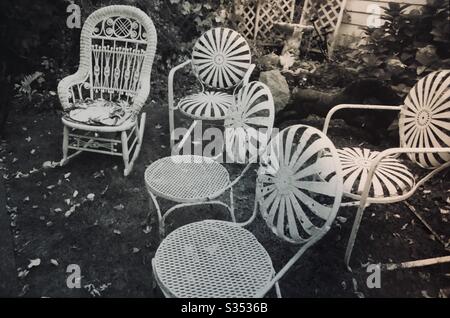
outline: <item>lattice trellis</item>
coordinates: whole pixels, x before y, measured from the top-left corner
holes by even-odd
[[[334,48],[335,42],[343,17],[347,2],[347,0],[328,0],[323,3],[318,3],[311,0],[305,0],[301,18],[300,25],[314,25],[319,34],[316,32],[305,34],[302,41],[307,50],[315,49],[319,48],[320,41],[326,42],[328,53],[331,55]]]
[[[244,4],[240,4],[240,1],[235,1],[235,14],[239,17],[238,30],[242,34],[248,39],[254,40],[261,44],[274,44],[278,42],[281,34],[273,30],[274,23],[282,22],[287,23],[292,23],[293,21],[295,10],[295,0],[257,0],[255,1]]]

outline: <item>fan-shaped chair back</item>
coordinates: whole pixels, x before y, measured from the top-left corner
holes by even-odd
[[[423,78],[414,86],[405,101],[405,103],[401,112],[399,122],[401,146],[409,148],[441,148],[450,147],[450,70],[439,71],[434,72]],[[439,167],[444,163],[450,161],[450,153],[431,154],[408,154],[409,158],[423,168],[432,169]]]
[[[277,236],[291,243],[302,244],[316,239],[329,230],[340,206],[343,192],[343,180],[341,166],[336,148],[326,135],[314,128],[301,125],[286,128],[271,140],[262,161],[258,174],[256,194],[261,213],[267,224]]]
[[[80,68],[87,73],[86,84],[78,89],[88,89],[91,98],[102,98],[110,100],[117,99],[126,100],[132,102],[134,98],[146,99],[148,94],[135,94],[142,87],[142,81],[150,81],[150,76],[156,49],[157,36],[153,21],[142,11],[135,7],[119,5],[105,7],[95,11],[89,16],[84,24],[81,34],[81,47]],[[144,85],[149,88],[149,82]]]
[[[270,90],[265,84],[255,81],[243,86],[235,96],[235,104],[230,110],[224,124],[225,128],[225,143],[227,158],[239,163],[245,163],[256,160],[265,150],[270,139],[272,132],[274,122],[275,112],[274,101]]]
[[[241,83],[245,75],[251,64],[251,53],[250,48],[246,40],[236,31],[226,28],[214,28],[203,34],[197,41],[194,46],[192,56],[192,64],[194,72],[201,83],[211,88],[220,89],[230,89]]]

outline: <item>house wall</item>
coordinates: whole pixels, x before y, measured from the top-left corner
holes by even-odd
[[[345,17],[341,25],[338,43],[343,44],[361,39],[362,34],[361,27],[367,26],[368,24],[376,26],[382,21],[379,17],[383,12],[382,8],[388,6],[389,2],[392,2],[404,4],[411,4],[410,10],[411,9],[419,8],[425,5],[427,0],[347,0],[346,13]]]

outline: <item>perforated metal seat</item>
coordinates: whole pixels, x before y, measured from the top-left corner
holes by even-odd
[[[405,194],[411,190],[415,184],[415,178],[408,168],[397,159],[393,157],[385,157],[380,162],[376,169],[373,177],[370,192],[370,197],[393,197]],[[379,154],[379,152],[358,148],[345,148],[343,149],[338,149],[339,156],[342,164],[344,179],[344,192],[350,194],[361,195],[363,191],[372,164]]]
[[[326,234],[333,223],[342,198],[342,178],[341,167],[335,147],[324,134],[314,128],[300,125],[287,128],[272,138],[265,153],[261,158],[255,192],[255,204],[252,216],[246,223],[232,223],[220,221],[206,221],[189,224],[174,231],[164,239],[158,249],[152,262],[154,277],[166,297],[200,298],[236,298],[264,297],[274,286],[280,298],[281,294],[278,282],[303,254]],[[276,274],[270,257],[265,249],[249,231],[243,228],[254,221],[259,210],[267,225],[278,238],[298,246],[298,250],[285,265]]]
[[[169,234],[160,245],[153,260],[154,272],[159,283],[167,297],[196,298],[248,298],[260,296],[259,293],[264,289],[274,276],[274,270],[270,257],[264,248],[250,232],[233,223],[218,221],[202,221],[181,227]]]
[[[188,117],[199,120],[221,120],[225,119],[228,112],[233,104],[233,96],[223,92],[212,92],[206,91],[183,98],[178,105],[179,110]]]
[[[213,195],[227,186],[230,182],[229,174],[225,167],[212,159],[204,157],[187,155],[185,156],[175,156],[163,158],[153,163],[146,169],[145,176],[146,184],[149,190],[161,197],[177,202],[196,202],[206,200]]]

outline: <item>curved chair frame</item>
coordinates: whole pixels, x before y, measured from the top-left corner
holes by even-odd
[[[130,173],[139,154],[143,139],[146,116],[144,112],[140,119],[137,118],[149,95],[151,74],[157,43],[157,34],[153,23],[149,16],[136,7],[121,5],[114,5],[98,9],[89,16],[83,26],[80,45],[81,49],[79,67],[77,72],[61,80],[58,86],[58,93],[61,104],[64,110],[69,110],[77,100],[82,100],[87,97],[91,99],[101,98],[110,100],[114,97],[129,102],[135,115],[133,119],[120,126],[110,127],[98,126],[76,123],[63,118],[63,158],[60,165],[65,165],[71,159],[84,151],[106,154],[123,157],[125,166],[124,175],[126,176]],[[98,136],[101,134],[120,135],[119,140],[109,136]],[[75,150],[73,154],[69,155],[69,150]],[[121,152],[117,147],[121,144]],[[93,44],[94,41],[102,44]]]
[[[396,111],[400,113],[400,147],[386,150],[378,154],[371,163],[361,196],[353,193],[344,192],[344,196],[356,201],[342,204],[345,206],[358,206],[358,208],[345,254],[345,263],[350,271],[350,259],[365,208],[373,204],[386,204],[404,201],[414,195],[418,188],[422,186],[433,177],[450,166],[450,136],[440,135],[447,147],[442,147],[437,140],[435,145],[429,144],[429,147],[420,147],[418,137],[415,144],[408,143],[406,124],[409,124],[409,129],[421,129],[410,120],[405,121],[405,116],[414,117],[415,124],[423,120],[428,121],[426,126],[438,118],[433,116],[434,109],[439,109],[440,118],[450,119],[450,88],[450,71],[446,70],[432,73],[419,81],[411,91],[403,106],[368,105],[344,104],[334,107],[328,114],[325,121],[323,132],[327,134],[331,119],[338,110],[349,109],[384,110]],[[410,190],[400,195],[387,197],[370,197],[369,195],[374,175],[382,159],[400,157],[403,153],[418,165],[431,171],[414,184]],[[422,110],[431,116],[426,118],[421,115]],[[446,129],[450,131],[450,123],[444,123]],[[424,161],[425,155],[432,159]],[[440,162],[436,161],[436,156],[441,157]]]
[[[248,84],[251,75],[256,65],[251,63],[250,48],[244,38],[235,31],[225,28],[216,28],[208,31],[201,36],[197,41],[193,49],[192,58],[171,69],[168,79],[168,95],[170,142],[171,149],[174,149],[175,135],[174,137],[175,121],[174,114],[178,107],[175,103],[174,88],[174,81],[176,73],[187,66],[191,65],[193,72],[202,88],[202,93],[205,93],[205,87],[215,90],[219,92],[223,92],[228,89],[233,89],[233,95],[243,85]],[[236,43],[240,43],[249,53],[249,58],[248,65],[242,65],[248,68],[246,72],[236,79],[236,74],[226,67],[222,67],[224,50],[226,54],[226,48],[232,49],[238,53],[242,50],[238,47],[236,50]],[[209,69],[221,74],[228,74],[229,81],[224,82],[214,81],[206,75],[202,75],[200,70]],[[211,121],[223,120],[223,118],[218,119],[213,117],[203,116],[201,119],[193,118],[194,120],[186,134],[188,136],[202,120]],[[224,37],[219,44],[215,38],[220,38],[221,32],[225,32],[231,41],[232,39],[236,42],[222,42],[227,39]],[[218,47],[209,47],[206,56],[204,50],[201,50],[202,47],[211,45],[212,44]],[[179,151],[186,141],[186,136],[178,147]],[[220,63],[216,63],[216,58],[221,58]],[[203,59],[199,63],[199,58]]]
[[[227,235],[229,241],[237,240],[240,244],[238,250],[231,248],[228,255],[243,254],[239,259],[246,259],[246,262],[256,261],[246,258],[249,248],[246,244],[258,249],[260,256],[265,254],[264,265],[271,267],[271,277],[265,276],[267,280],[261,283],[258,290],[249,290],[255,294],[249,295],[245,293],[243,297],[263,298],[274,286],[278,297],[281,297],[279,281],[312,245],[318,242],[330,229],[340,206],[343,192],[342,171],[337,152],[331,141],[321,132],[314,128],[302,125],[287,127],[270,142],[259,169],[253,213],[247,221],[240,223],[228,223],[221,221],[206,221],[189,224],[174,231],[162,242],[152,261],[153,277],[166,297],[224,297],[216,291],[222,287],[215,284],[233,285],[230,274],[226,278],[220,277],[221,283],[207,281],[215,267],[220,267],[224,261],[222,249],[228,249],[210,237],[206,243],[214,247],[205,246],[199,233],[205,228],[214,229],[216,225],[221,227],[223,235]],[[192,246],[184,246],[179,234],[189,227],[190,236],[194,235],[194,239],[210,255],[206,267],[202,268],[200,263],[193,271],[200,270],[192,277],[201,277],[201,281],[190,287],[196,289],[191,293],[188,286],[180,286],[176,276],[164,282],[162,278],[173,274],[167,270],[163,273],[164,266],[169,267],[177,262],[165,254],[168,245],[171,254],[182,258],[186,250],[197,253],[205,258],[205,253],[201,253]],[[273,233],[281,239],[300,246],[299,250],[277,273],[274,269],[270,257],[261,244],[244,228],[250,225],[256,219],[258,210]],[[235,297],[243,291],[227,287],[224,292],[226,296]],[[253,271],[247,270],[245,281],[254,282]],[[246,240],[235,236],[236,233],[251,235]],[[307,208],[315,217],[305,213]],[[331,197],[332,201],[325,199],[321,196]],[[173,275],[183,275],[174,270]],[[254,266],[263,265],[259,263],[250,263]],[[197,291],[203,288],[208,290]],[[167,284],[172,285],[172,290]]]
[[[178,157],[189,162],[199,163],[199,168],[204,164],[210,164],[225,153],[234,155],[236,150],[240,156],[239,146],[248,149],[252,146],[248,145],[254,141],[259,141],[260,148],[258,148],[256,154],[245,152],[245,158],[236,156],[232,158],[235,162],[247,164],[236,179],[231,182],[227,173],[227,179],[223,187],[215,192],[204,197],[195,197],[187,200],[176,197],[160,191],[151,186],[150,182],[146,182],[147,190],[151,199],[150,208],[150,212],[152,209],[152,202],[156,209],[158,218],[160,236],[165,236],[165,223],[168,216],[172,214],[175,210],[188,206],[213,205],[218,205],[226,207],[230,213],[232,221],[235,222],[234,208],[233,187],[238,183],[264,151],[271,135],[274,122],[275,112],[273,98],[269,88],[264,84],[260,82],[251,82],[244,85],[236,94],[235,104],[230,110],[229,116],[225,119],[225,133],[226,139],[223,151],[217,157],[212,158],[197,156],[174,156],[161,159],[159,161],[169,160]],[[179,203],[163,213],[157,199],[159,197],[174,202]],[[264,135],[261,139],[261,134],[255,135],[256,139],[247,138],[253,131],[257,132],[261,128],[265,128]],[[147,168],[145,175],[150,175],[157,165],[158,161]],[[229,204],[222,202],[219,198],[225,195],[229,190]],[[182,181],[177,179],[172,181],[178,184]],[[183,185],[189,188],[189,184]],[[223,166],[216,162],[219,167]]]

